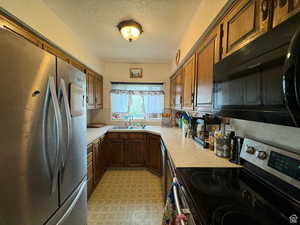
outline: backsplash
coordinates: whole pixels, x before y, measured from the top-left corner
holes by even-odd
[[[250,121],[235,119],[231,119],[230,125],[235,129],[237,135],[252,138],[259,141],[285,149],[298,153],[300,153],[300,128],[276,125],[272,124],[262,123]]]

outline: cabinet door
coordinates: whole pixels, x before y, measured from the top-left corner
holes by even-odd
[[[273,12],[273,16],[272,27],[274,27],[281,23],[290,17],[294,15],[300,11],[300,0],[273,0],[273,7],[274,11]]]
[[[176,103],[175,105],[176,91],[176,81],[175,77],[171,77],[170,82],[170,104],[171,108],[175,108],[175,107]]]
[[[183,95],[183,70],[181,69],[176,73],[175,84],[175,108],[181,109],[180,108],[182,107]]]
[[[87,103],[88,109],[94,109],[95,107],[94,89],[94,77],[92,73],[88,72],[87,72],[86,76],[87,80]]]
[[[100,172],[99,167],[100,163],[99,165],[100,154],[99,149],[99,145],[98,141],[97,141],[93,143],[93,152],[94,158],[93,162],[94,168],[94,185],[97,185],[100,179],[99,180]]]
[[[136,140],[132,139],[134,140],[125,140],[125,165],[131,167],[143,167],[145,163],[144,156],[145,141],[143,140]]]
[[[215,30],[212,34],[208,36],[207,40],[203,42],[196,54],[197,60],[197,64],[196,87],[196,107],[200,107],[206,104],[211,104],[212,100],[213,77],[213,71],[214,65],[218,60],[220,50],[219,45],[219,31]]]
[[[238,0],[235,4],[224,18],[222,23],[224,27],[223,48],[224,46],[223,53],[222,58],[223,58],[244,46],[248,43],[256,38],[268,30],[270,26],[270,12],[271,2],[267,0]]]
[[[193,106],[194,85],[195,67],[195,56],[193,55],[187,62],[183,67],[184,81],[184,86],[183,91],[184,89],[183,100],[183,107],[188,108],[192,108]]]
[[[162,170],[161,165],[162,167],[161,149],[161,146],[160,137],[155,135],[149,135],[148,138],[147,149],[147,153],[146,164],[149,170],[154,173],[158,175],[161,175],[162,171],[160,170]]]
[[[123,167],[124,165],[124,141],[121,139],[110,139],[112,140],[108,140],[108,146],[107,153],[109,162],[109,166],[114,167]]]
[[[94,159],[93,152],[94,148],[93,144],[89,144],[87,148],[87,180],[88,178],[87,187],[87,194],[88,198],[89,198],[93,191],[94,187],[94,174],[93,157]]]
[[[101,95],[102,89],[101,85],[102,87],[101,77],[99,76],[95,76],[95,80],[94,84],[96,85],[94,85],[95,91],[95,102],[96,108],[102,108],[102,102]]]

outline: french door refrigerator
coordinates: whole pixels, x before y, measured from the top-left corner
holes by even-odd
[[[37,47],[28,41],[10,31],[0,28],[0,70],[1,75],[0,88],[1,92],[0,99],[1,106],[0,113],[0,183],[0,225],[86,225],[87,221],[86,176],[86,118],[85,91],[86,86],[84,74],[70,65]]]

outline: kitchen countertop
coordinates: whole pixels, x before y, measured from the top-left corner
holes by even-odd
[[[113,126],[107,126],[100,128],[87,128],[87,144],[91,143],[98,138],[102,136],[107,132],[144,132],[156,134],[161,136],[164,143],[174,163],[176,168],[199,167],[208,167],[231,168],[240,167],[240,165],[233,164],[226,159],[222,158],[216,156],[213,151],[207,149],[203,149],[203,147],[190,138],[185,138],[183,134],[182,129],[176,128],[169,128],[157,126],[148,126],[144,129],[112,129]]]

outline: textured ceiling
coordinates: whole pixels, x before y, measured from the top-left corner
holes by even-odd
[[[181,38],[196,10],[201,0],[43,0],[54,13],[79,36],[82,41],[92,53],[105,61],[114,61],[134,63],[161,63],[168,62],[174,58],[175,49],[178,45]],[[133,19],[140,23],[143,27],[144,32],[139,39],[131,43],[122,38],[116,26],[120,21],[125,19]]]

